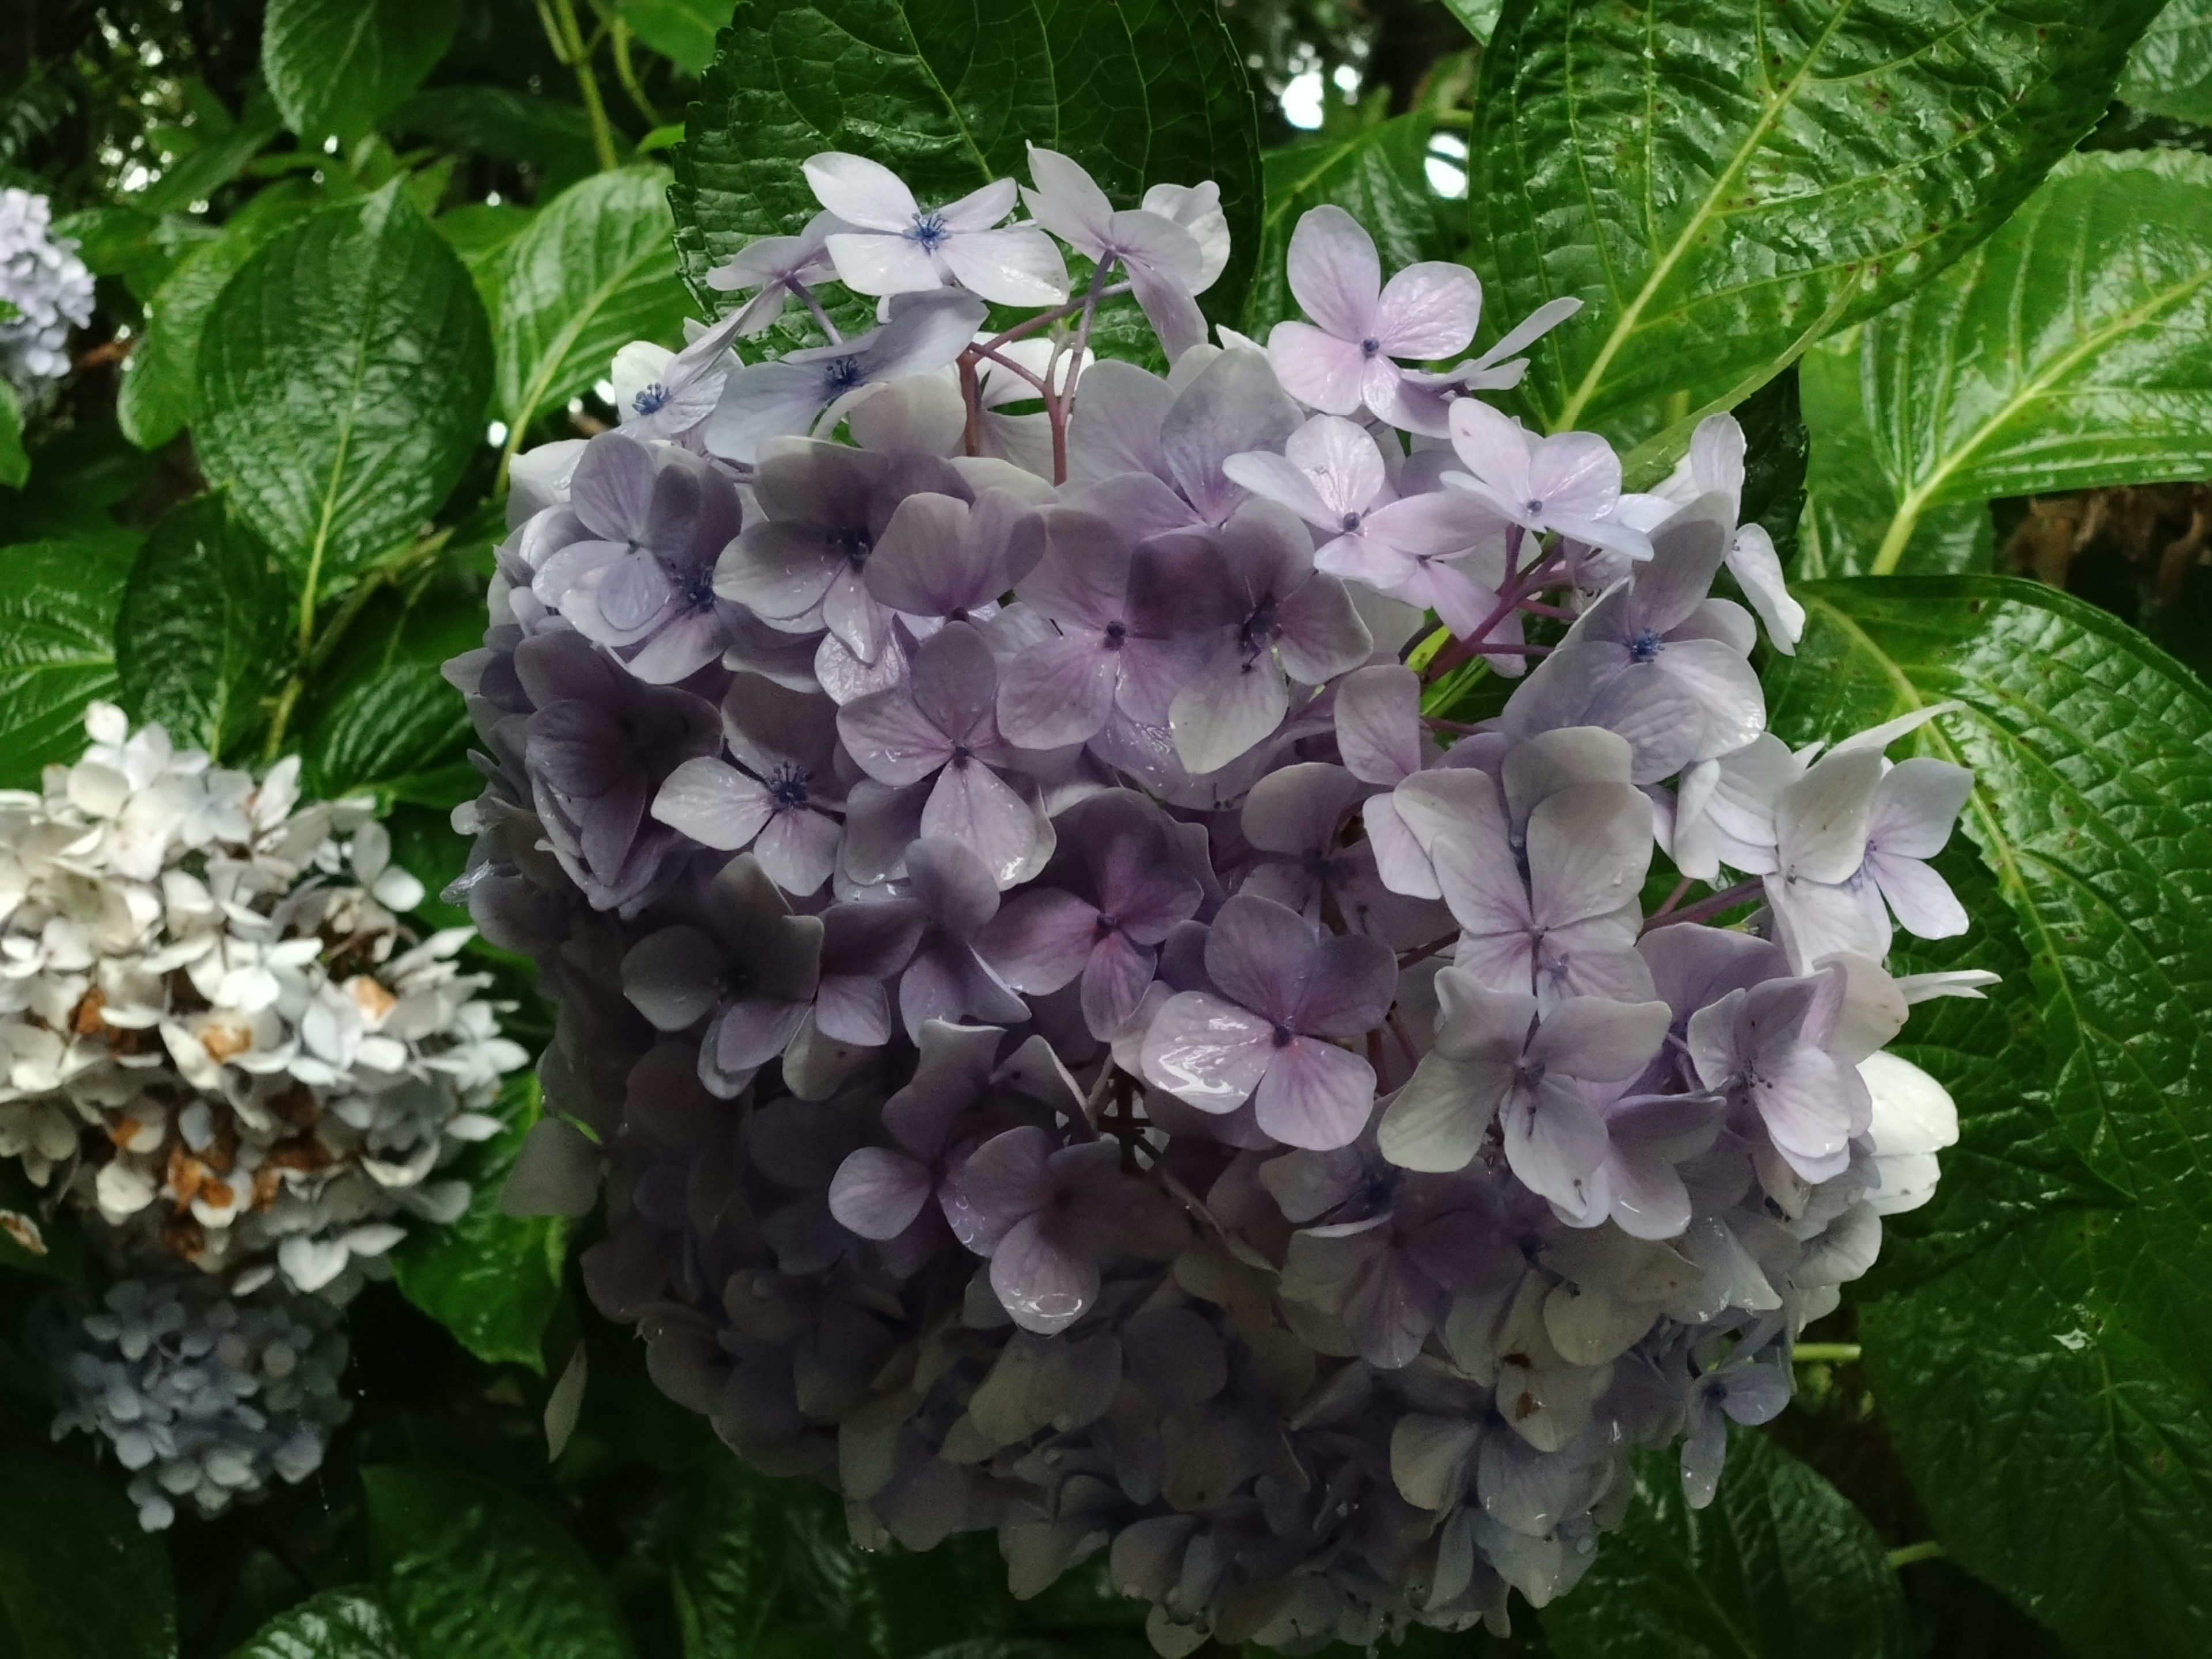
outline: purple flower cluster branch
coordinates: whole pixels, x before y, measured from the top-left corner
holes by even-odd
[[[1570,1589],[1626,1503],[1629,1449],[1680,1443],[1689,1498],[1710,1499],[1732,1422],[1763,1422],[1787,1400],[1790,1346],[1875,1260],[1883,1216],[1927,1201],[1958,1122],[1940,1084],[1886,1048],[1925,997],[1976,994],[1988,975],[1891,976],[1892,939],[1963,932],[1966,917],[1935,866],[1972,783],[1945,759],[1887,756],[1944,708],[1796,752],[1769,733],[1754,651],[1794,647],[1803,620],[1758,528],[1740,524],[1743,434],[1716,416],[1660,491],[1634,494],[1602,437],[1530,432],[1482,400],[1573,307],[1547,307],[1474,356],[1481,289],[1457,265],[1386,271],[1367,233],[1334,207],[1308,214],[1290,240],[1288,285],[1304,313],[1259,343],[1206,331],[1195,302],[1228,257],[1217,190],[1164,184],[1119,207],[1073,158],[1033,147],[1030,176],[931,205],[865,157],[809,163],[823,215],[740,252],[715,285],[755,297],[677,355],[629,354],[667,395],[613,432],[520,456],[484,647],[460,665],[487,780],[465,890],[488,936],[536,957],[561,1014],[514,1204],[607,1212],[584,1270],[596,1304],[644,1334],[656,1378],[759,1468],[836,1485],[860,1540],[926,1548],[953,1531],[994,1528],[1024,1593],[1102,1553],[1169,1656],[1217,1642],[1375,1644],[1415,1624],[1462,1631]],[[1095,322],[1126,295],[1157,331],[1167,372],[1094,356]],[[765,363],[727,360],[793,301],[823,321],[824,340]],[[1511,691],[1494,719],[1438,718],[1437,686],[1478,662]],[[878,328],[839,340],[816,291],[833,279],[880,301]],[[985,333],[986,302],[1030,312]]]

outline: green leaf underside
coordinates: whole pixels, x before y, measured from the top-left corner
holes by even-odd
[[[500,1134],[481,1146],[459,1170],[472,1182],[469,1209],[449,1227],[414,1229],[391,1257],[397,1284],[410,1302],[442,1324],[473,1354],[489,1364],[514,1363],[542,1371],[540,1335],[559,1296],[569,1224],[558,1218],[514,1218],[499,1209],[498,1193],[539,1109],[535,1075],[524,1072],[503,1091],[498,1109],[507,1123]]]
[[[385,1606],[406,1650],[416,1656],[502,1659],[631,1659],[632,1651],[609,1593],[576,1541],[526,1500],[475,1477],[423,1464],[364,1468],[369,1550]]]
[[[1821,1477],[1763,1436],[1740,1431],[1732,1435],[1723,1475],[1712,1504],[1701,1512],[1687,1508],[1674,1454],[1655,1453],[1638,1458],[1634,1500],[1626,1523],[1603,1539],[1595,1563],[1575,1589],[1543,1610],[1544,1636],[1559,1659],[1904,1659],[1916,1652],[1898,1583],[1871,1525]]]
[[[2178,119],[2199,124],[2212,122],[2212,0],[2170,0],[2136,45],[2118,90],[2120,99],[2131,106]]]
[[[860,152],[897,172],[925,206],[956,199],[1000,177],[1028,178],[1024,139],[1062,152],[1085,165],[1115,203],[1132,206],[1150,184],[1218,182],[1233,240],[1230,264],[1202,300],[1210,315],[1237,318],[1254,265],[1262,196],[1255,118],[1241,60],[1211,0],[758,0],[738,9],[701,86],[671,191],[683,275],[702,304],[727,304],[704,284],[704,275],[757,235],[795,234],[819,209],[799,170],[808,155],[830,149]]]
[[[355,1589],[342,1589],[322,1591],[277,1617],[230,1656],[230,1659],[416,1659],[400,1645],[382,1603],[374,1595]]]
[[[44,1454],[12,1451],[0,1464],[0,1651],[11,1659],[173,1659],[177,1650],[177,1620],[167,1553],[158,1540],[145,1533],[111,1474]]]
[[[1333,203],[1352,213],[1373,234],[1386,273],[1419,261],[1449,258],[1458,249],[1444,226],[1443,206],[1427,184],[1425,169],[1432,119],[1415,112],[1338,137],[1316,137],[1271,150],[1264,155],[1265,197],[1257,268],[1246,297],[1240,329],[1263,343],[1273,323],[1300,314],[1288,288],[1283,261],[1297,219],[1315,206]]]
[[[2013,1206],[2012,1224],[1933,1279],[1867,1307],[1863,1330],[1885,1418],[1941,1537],[1963,1564],[2030,1607],[2086,1655],[2194,1650],[2212,1638],[2212,1036],[2202,1018],[2212,982],[2212,837],[2195,805],[2212,798],[2212,693],[2130,629],[2053,590],[1992,577],[1844,582],[1801,590],[1814,620],[1798,659],[1773,678],[1776,729],[1792,738],[1832,735],[1942,698],[1968,705],[1924,730],[1922,750],[1972,765],[1978,779],[1963,826],[1990,872],[2026,959],[2027,987],[2007,983],[1993,1015],[2040,1039],[2039,1066],[2017,1038],[2016,1122],[1992,1127],[2012,1173],[2057,1186],[2022,1210],[2020,1189],[1947,1202],[1971,1231]],[[1972,1109],[1999,1086],[1954,1073]],[[1946,1184],[1986,1172],[1972,1159],[1947,1168]],[[2012,942],[1993,937],[1994,965],[2005,968]]]
[[[1921,517],[1929,507],[2087,487],[2199,478],[2212,473],[2212,158],[2177,151],[2087,153],[2069,159],[1995,236],[1902,304],[1863,325],[1855,368],[1869,456],[1888,512],[1868,568],[1882,574],[1901,567]],[[1832,441],[1849,447],[1859,434],[1838,432]]]
[[[1886,307],[1990,233],[2105,111],[2128,49],[2157,9],[2156,0],[2120,0],[2086,9],[2069,0],[2031,0],[1965,12],[1946,0],[1818,0],[1783,8],[1768,0],[1534,0],[1508,8],[1485,55],[1470,185],[1478,263],[1492,286],[1485,323],[1493,336],[1552,297],[1577,295],[1589,308],[1537,346],[1522,397],[1547,428],[1588,428],[1633,445],[1707,410],[1732,405],[1826,331]]]
[[[678,277],[666,193],[668,175],[659,168],[634,168],[593,177],[568,189],[542,212],[507,246],[500,273],[496,334],[496,400],[502,419],[520,431],[538,414],[556,407],[604,378],[617,349],[635,339],[678,346],[689,300]]]
[[[288,127],[311,143],[331,134],[349,143],[405,100],[443,54],[455,31],[459,9],[450,0],[269,0],[263,33],[262,70]]]
[[[448,495],[482,434],[491,370],[487,324],[465,268],[392,184],[350,210],[322,214],[260,250],[222,293],[200,343],[203,417],[194,434],[206,474],[228,494],[233,507],[312,594],[325,593],[378,556],[408,542]]]
[[[262,699],[276,693],[295,604],[291,591],[270,567],[266,552],[243,527],[230,525],[219,499],[204,495],[174,508],[157,525],[141,549],[124,591],[116,625],[117,672],[125,708],[137,720],[160,721],[179,746],[202,748],[219,760],[234,755],[260,720]]]
[[[129,543],[102,541],[45,541],[0,548],[0,787],[37,788],[44,764],[75,759],[84,747],[82,717],[87,702],[118,694],[113,643],[114,622],[132,558]]]
[[[189,251],[166,276],[148,306],[145,331],[124,364],[117,396],[117,418],[125,437],[142,449],[155,449],[167,443],[194,419],[198,405],[198,349],[206,319],[224,288],[259,248],[313,211],[318,204],[307,185],[288,179],[259,192],[223,226],[220,234]]]

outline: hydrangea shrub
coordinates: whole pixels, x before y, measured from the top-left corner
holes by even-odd
[[[1291,1649],[1506,1620],[1510,1589],[1540,1607],[1574,1584],[1629,1499],[1628,1451],[1677,1443],[1689,1502],[1712,1498],[1730,1421],[1764,1423],[1789,1401],[1791,1344],[1876,1257],[1883,1216],[1926,1201],[1957,1117],[1936,1080],[1887,1049],[1919,1000],[1978,994],[1990,974],[1891,975],[1893,935],[1955,936],[1967,918],[1934,869],[1972,782],[1958,765],[1884,753],[1942,708],[1798,751],[1770,735],[1753,649],[1792,650],[1804,623],[1765,530],[1740,523],[1744,434],[1717,416],[1660,490],[1633,494],[1601,436],[1532,434],[1486,402],[1572,302],[1510,324],[1478,356],[1481,285],[1455,264],[1385,270],[1365,229],[1334,206],[1298,221],[1285,272],[1305,319],[1208,341],[1195,301],[1228,253],[1212,185],[1157,189],[1118,209],[1074,161],[1032,146],[1030,175],[933,206],[866,157],[825,153],[805,164],[822,212],[735,255],[709,286],[753,296],[678,352],[626,351],[620,426],[519,457],[484,647],[447,667],[470,700],[489,784],[455,821],[477,838],[461,891],[488,939],[537,957],[560,1024],[539,1070],[550,1105],[506,1190],[511,1209],[609,1215],[583,1273],[600,1311],[641,1329],[654,1379],[756,1468],[840,1491],[856,1538],[925,1549],[955,1532],[995,1528],[1018,1595],[1099,1554],[1165,1655],[1243,1639]],[[1168,373],[1089,355],[1100,306],[1128,294],[1154,328]],[[744,365],[735,348],[797,303],[829,343]],[[1433,713],[1439,683],[1472,662],[1510,695],[1474,721]],[[843,339],[819,293],[833,282],[878,302],[879,326]],[[1680,880],[1647,895],[1656,854]]]

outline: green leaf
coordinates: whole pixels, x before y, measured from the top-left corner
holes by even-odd
[[[1504,7],[1504,0],[1443,0],[1446,6],[1477,41],[1486,45],[1492,38]]]
[[[491,369],[487,324],[467,273],[450,248],[406,200],[397,180],[352,208],[322,214],[260,249],[223,290],[210,318],[200,345],[203,416],[194,435],[204,469],[313,599],[330,591],[374,558],[410,540],[450,492],[482,436]]]
[[[76,242],[80,258],[95,276],[120,276],[131,294],[143,303],[149,300],[177,262],[199,243],[216,239],[219,230],[196,217],[177,213],[158,216],[135,206],[99,205],[82,210],[55,221],[54,235]]]
[[[131,546],[124,541],[38,541],[0,549],[0,787],[37,788],[44,764],[76,759],[86,744],[82,720],[88,701],[118,695],[113,644],[114,623],[131,559]]]
[[[13,1659],[173,1659],[178,1645],[177,1620],[167,1552],[157,1540],[143,1530],[117,1480],[72,1462],[12,1448],[0,1462],[0,1650]]]
[[[373,1594],[349,1588],[322,1591],[278,1616],[230,1656],[230,1659],[413,1659],[408,1650],[401,1646],[383,1605]]]
[[[598,168],[589,119],[576,105],[495,86],[442,86],[411,99],[395,112],[386,125],[393,131],[425,138],[448,149],[517,163],[530,168],[538,181],[540,198],[548,197]]]
[[[1448,258],[1456,249],[1444,222],[1442,203],[1428,185],[1425,169],[1432,118],[1418,111],[1334,137],[1315,137],[1269,151],[1263,158],[1266,201],[1257,264],[1238,327],[1262,342],[1273,322],[1300,314],[1288,289],[1283,261],[1298,217],[1316,206],[1331,203],[1350,211],[1374,236],[1386,272],[1420,260]]]
[[[999,177],[1028,178],[1024,140],[1060,150],[1088,167],[1111,198],[1131,206],[1151,184],[1218,181],[1234,242],[1229,266],[1203,299],[1210,315],[1237,318],[1255,265],[1261,185],[1255,115],[1241,59],[1212,0],[981,0],[957,8],[911,0],[755,0],[739,9],[700,87],[671,193],[684,275],[702,303],[720,304],[703,277],[752,236],[794,233],[819,209],[799,171],[804,158],[825,149],[860,152],[897,171],[925,204],[951,200]]]
[[[1798,372],[1792,365],[1737,406],[1733,412],[1747,435],[1746,472],[1739,510],[1743,522],[1759,524],[1767,531],[1781,561],[1788,566],[1795,554],[1805,501],[1809,437],[1802,413]]]
[[[1930,507],[2098,486],[2201,478],[2212,472],[2212,158],[2177,151],[2087,153],[2069,159],[1994,237],[1903,304],[1864,325],[1855,367],[1861,415],[1855,424],[1844,410],[1815,434],[1815,447],[1851,450],[1870,437],[1861,466],[1881,526],[1866,570],[1887,574],[1905,566],[1923,516]]]
[[[423,800],[425,790],[454,762],[463,761],[471,728],[465,704],[457,690],[441,677],[437,664],[418,660],[394,662],[353,682],[307,730],[301,743],[311,786],[325,797],[368,793],[395,799]],[[461,794],[475,793],[475,783],[465,783]],[[431,799],[427,805],[454,804]]]
[[[1625,1524],[1602,1539],[1595,1563],[1573,1590],[1542,1610],[1543,1632],[1559,1659],[1899,1659],[1916,1654],[1897,1578],[1871,1526],[1827,1481],[1761,1434],[1734,1433],[1714,1503],[1703,1511],[1688,1509],[1674,1455],[1663,1452],[1638,1458],[1633,1503]]]
[[[418,1655],[491,1659],[629,1659],[632,1651],[610,1594],[580,1548],[565,1531],[521,1498],[474,1477],[422,1464],[364,1468],[369,1550],[386,1608],[406,1649]]]
[[[1709,0],[1523,0],[1507,8],[1483,58],[1469,187],[1488,328],[1496,334],[1547,301],[1572,295],[1589,307],[1534,349],[1522,403],[1548,428],[1589,428],[1630,445],[1739,401],[1826,331],[1884,307],[1992,232],[2106,110],[2127,51],[2156,9],[2156,0],[2033,0],[1965,10],[1940,0],[1811,0],[1788,8]]]
[[[256,82],[249,93],[242,117],[234,125],[211,136],[171,165],[137,198],[137,204],[148,212],[163,215],[204,209],[208,199],[236,178],[283,127],[278,112]]]
[[[459,15],[456,0],[269,0],[263,25],[262,69],[286,126],[312,144],[334,134],[348,147],[409,98],[450,45]]]
[[[695,77],[702,74],[713,59],[718,32],[730,23],[734,7],[728,0],[623,0],[619,14],[638,39]]]
[[[2212,123],[2212,0],[2170,0],[2137,43],[2119,84],[2118,95],[2127,105],[2193,124]]]
[[[23,445],[23,416],[19,398],[12,385],[0,381],[0,487],[19,489],[29,480],[31,462]]]
[[[568,1223],[561,1218],[510,1218],[498,1206],[499,1190],[539,1111],[536,1077],[526,1071],[509,1079],[497,1109],[507,1124],[499,1135],[483,1144],[458,1170],[472,1182],[468,1210],[448,1227],[413,1229],[391,1256],[396,1282],[409,1301],[445,1326],[471,1353],[490,1364],[514,1363],[543,1372],[539,1338],[557,1300],[562,1277]]]
[[[312,213],[320,203],[312,189],[292,179],[261,191],[210,240],[191,249],[171,269],[148,303],[144,331],[124,363],[117,399],[117,419],[125,437],[143,449],[155,449],[168,442],[197,416],[199,392],[198,350],[207,317],[224,288],[258,250]]]
[[[2041,1048],[1978,1052],[1996,1034],[1974,1035],[1975,1060],[2014,1066],[2019,1121],[2004,1132],[2014,1188],[1972,1199],[1984,1220],[2020,1200],[2016,1178],[2059,1182],[2059,1192],[1939,1276],[1863,1310],[1863,1338],[1893,1439],[1942,1539],[1963,1564],[2044,1618],[2082,1654],[2198,1650],[2212,1631],[2212,1038],[2198,1012],[2212,993],[2212,834],[2195,805],[2212,797],[2212,692],[2123,623],[2051,589],[1998,578],[1839,582],[1800,589],[1813,619],[1801,656],[1772,675],[1775,728],[1793,739],[1832,735],[1942,698],[1967,705],[1924,731],[1923,750],[1972,765],[1978,783],[1964,820],[2026,956],[2027,1010],[2001,1003],[1996,1013]],[[1936,1074],[1969,1095],[2004,1086],[1932,1059]],[[1945,1184],[1982,1174],[1972,1163],[1946,1170]]]
[[[161,721],[179,745],[202,748],[218,759],[236,755],[261,721],[263,697],[274,695],[287,655],[296,600],[263,548],[245,527],[229,523],[220,499],[210,495],[186,501],[163,517],[142,547],[125,585],[116,623],[116,665],[125,708],[137,720]]]
[[[637,167],[594,176],[568,189],[545,208],[508,247],[501,270],[496,346],[496,400],[498,410],[519,439],[533,418],[605,378],[616,351],[635,339],[680,345],[680,325],[690,304],[678,276],[666,192],[668,175],[659,168]]]

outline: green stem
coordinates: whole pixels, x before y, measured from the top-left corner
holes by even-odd
[[[274,763],[280,756],[288,723],[304,684],[302,673],[295,672],[289,677],[280,692],[272,714],[268,738],[265,742],[263,760],[264,767]]]
[[[1947,1559],[1948,1553],[1941,1542],[1930,1540],[1900,1547],[1887,1553],[1886,1559],[1890,1568],[1898,1569],[1926,1560]]]
[[[1856,1343],[1800,1343],[1793,1349],[1793,1358],[1798,1364],[1846,1364],[1857,1362],[1862,1357],[1862,1346]]]
[[[658,112],[645,93],[636,75],[630,52],[630,30],[618,14],[610,22],[614,62],[618,82],[645,122],[649,131],[663,125]]]
[[[551,0],[553,21],[558,26],[556,44],[562,61],[573,67],[592,131],[599,169],[604,172],[617,170],[619,165],[612,134],[591,61],[591,49],[585,44],[571,0]]]
[[[1869,574],[1883,576],[1894,574],[1911,537],[1923,506],[1923,498],[1917,491],[1907,495],[1900,503],[1869,568]]]
[[[398,554],[371,568],[347,596],[330,623],[305,657],[305,671],[316,672],[328,660],[335,647],[372,599],[386,587],[394,586],[427,564],[449,543],[453,532],[451,527],[434,532]]]

